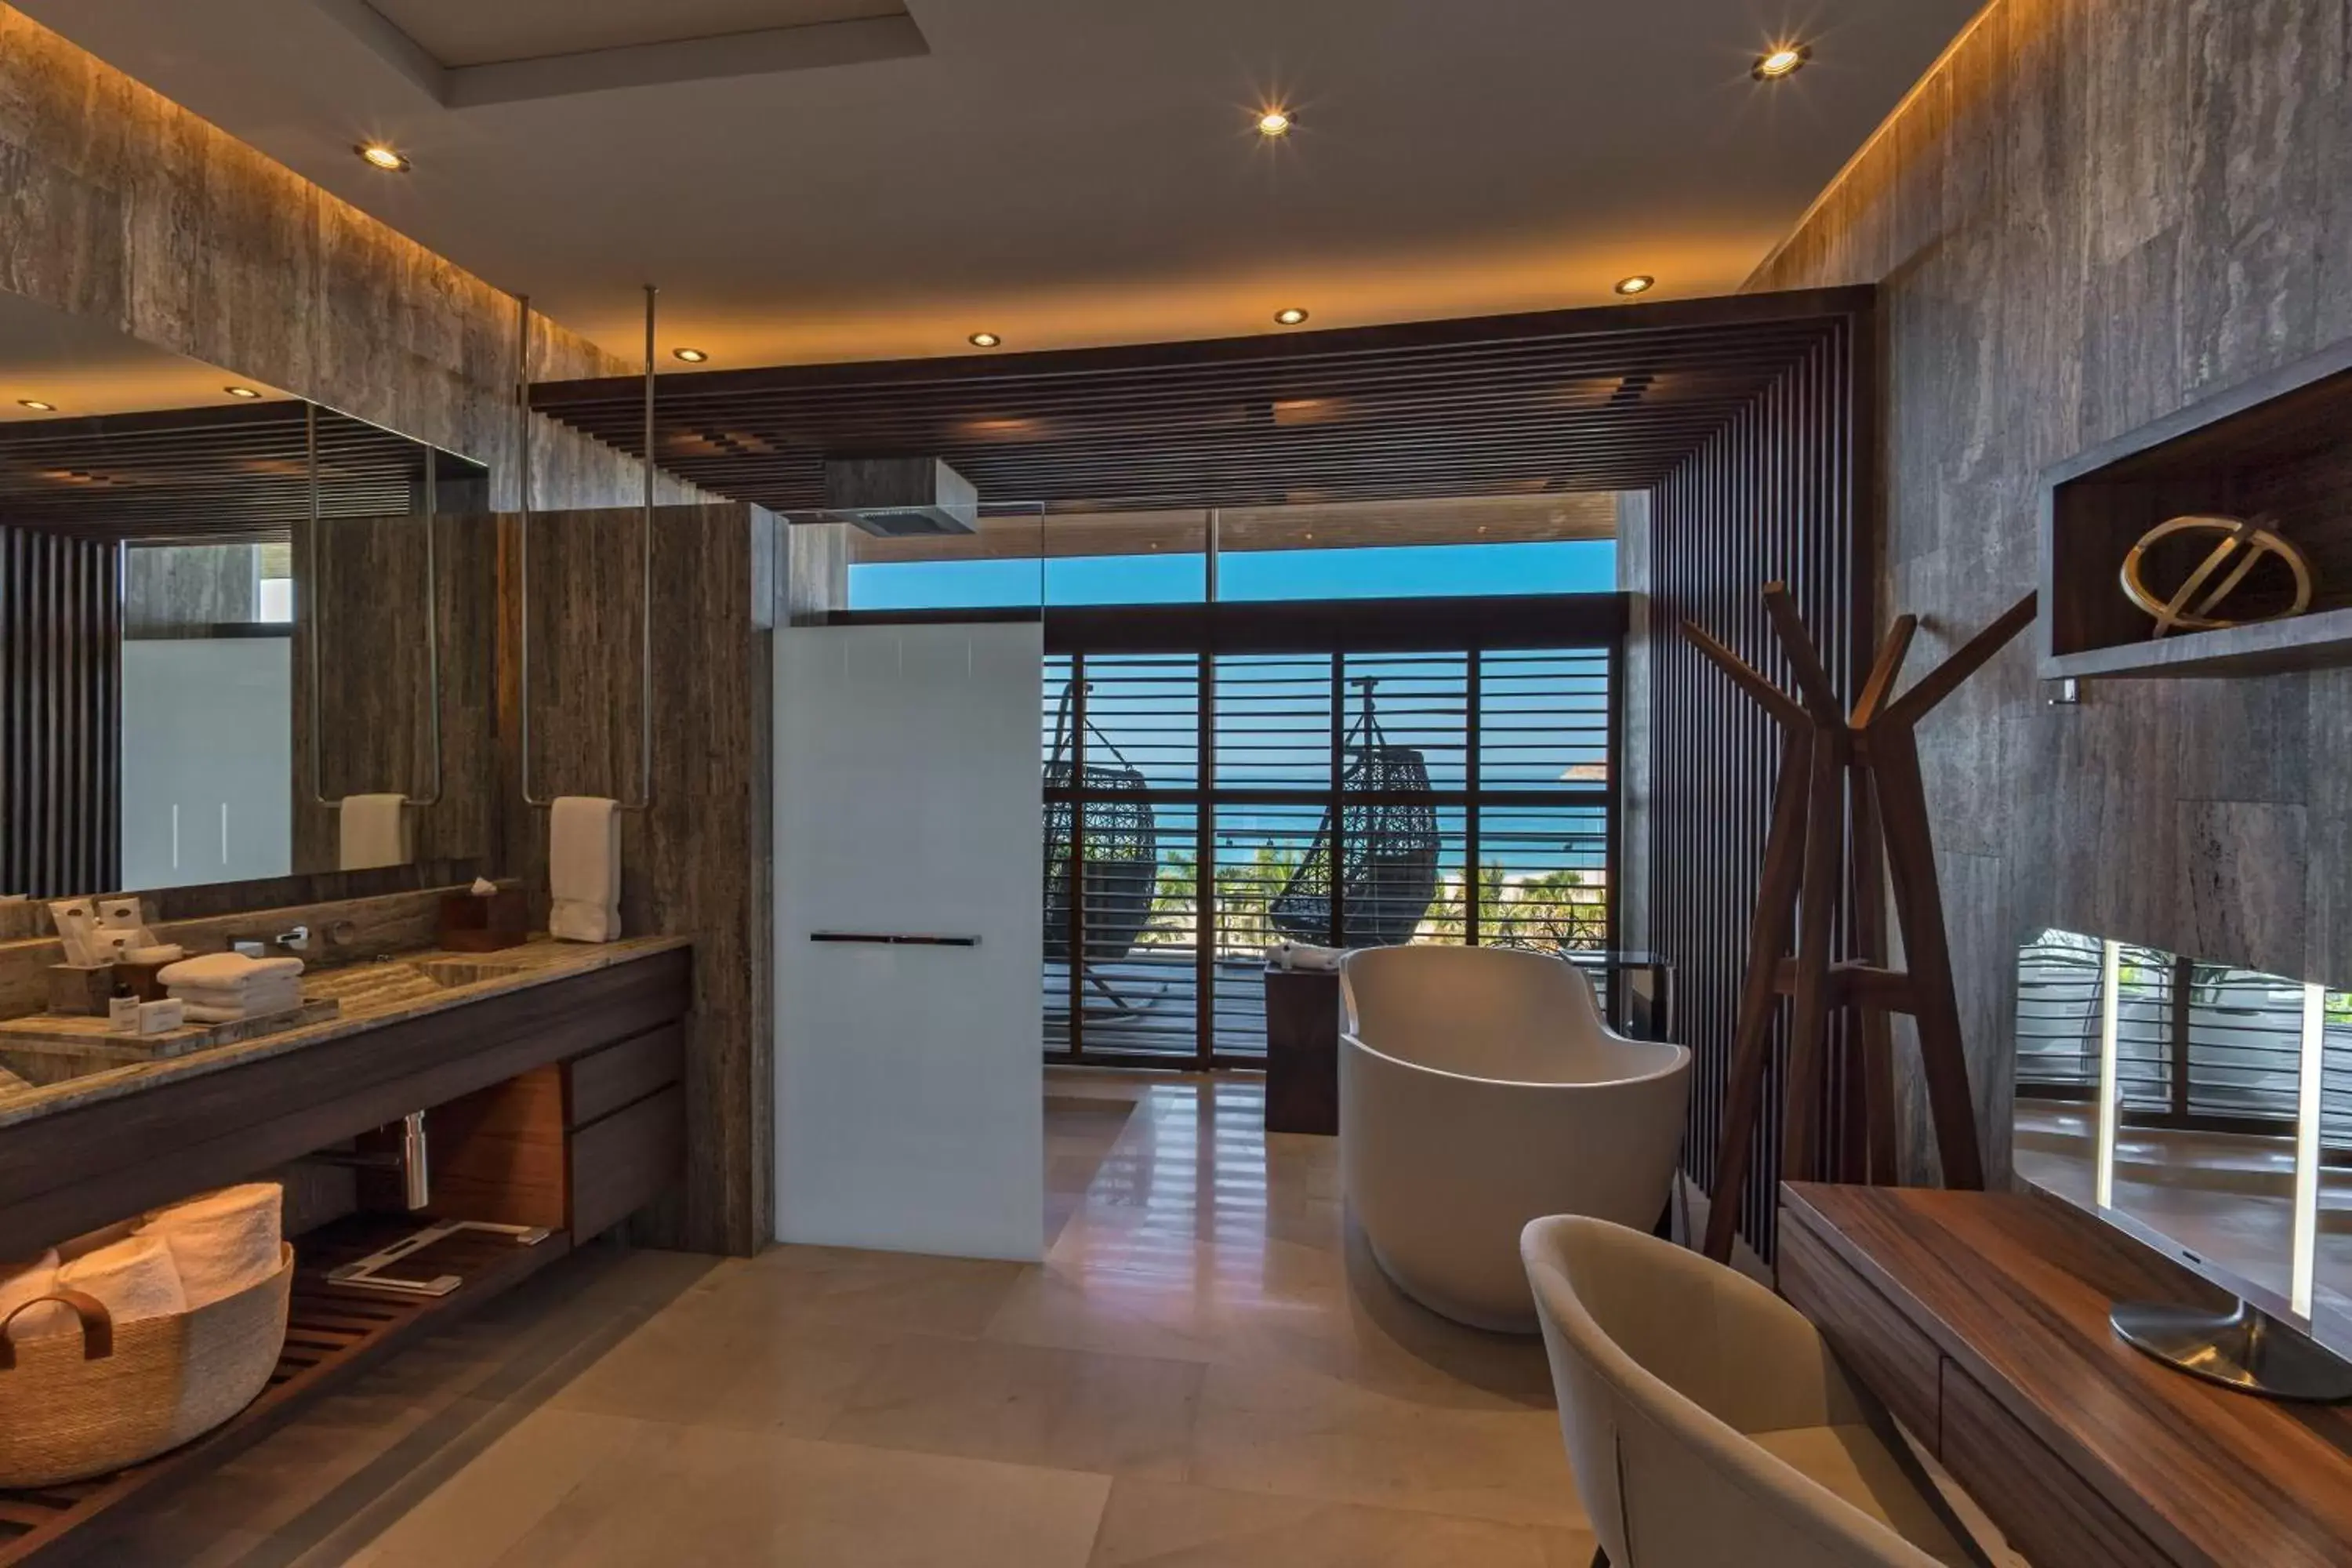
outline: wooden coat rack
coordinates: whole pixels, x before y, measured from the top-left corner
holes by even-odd
[[[2036,616],[2036,596],[2028,595],[1897,699],[1891,693],[1918,623],[1910,614],[1896,618],[1850,714],[1844,710],[1787,587],[1775,582],[1763,589],[1768,617],[1794,674],[1799,694],[1792,698],[1698,626],[1685,621],[1683,633],[1781,725],[1784,744],[1750,938],[1704,1252],[1727,1260],[1760,1108],[1777,997],[1793,998],[1780,1168],[1798,1178],[1814,1167],[1831,1008],[1853,1007],[1859,1020],[1869,1181],[1894,1184],[1895,1119],[1890,1015],[1913,1016],[1946,1185],[1981,1189],[1983,1173],[1915,731],[1918,722]],[[1886,967],[1885,922],[1874,888],[1883,858],[1904,941],[1906,969]],[[1854,886],[1853,958],[1832,957],[1838,896]],[[1852,866],[1848,866],[1847,782],[1851,781]]]

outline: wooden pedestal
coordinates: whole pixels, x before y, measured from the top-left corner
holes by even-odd
[[[1339,974],[1330,972],[1283,971],[1269,967],[1265,974],[1267,1050],[1267,1080],[1265,1124],[1267,1131],[1338,1134],[1338,1062],[1339,1023]]]

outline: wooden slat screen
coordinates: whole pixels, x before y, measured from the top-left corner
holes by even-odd
[[[1871,472],[1869,320],[1858,311],[1780,375],[1654,490],[1652,760],[1655,808],[1651,877],[1652,944],[1676,961],[1679,1032],[1697,1058],[1685,1159],[1695,1180],[1712,1184],[1748,939],[1780,747],[1776,726],[1679,634],[1685,618],[1705,626],[1759,668],[1789,680],[1764,615],[1759,588],[1774,579],[1790,584],[1840,691],[1851,695],[1867,658],[1874,616],[1868,544],[1875,489]],[[1769,1258],[1780,1165],[1779,1074],[1786,1040],[1776,1038],[1773,1079],[1741,1208],[1741,1233]],[[1858,1104],[1843,1020],[1832,1024],[1823,1174],[1856,1175]]]
[[[120,548],[112,543],[70,539],[29,530],[0,526],[0,892],[47,897],[110,889],[118,881],[120,840]]]
[[[654,439],[662,468],[710,490],[789,512],[822,506],[826,457],[881,453],[939,456],[992,500],[1043,503],[1050,513],[1289,506],[1640,489],[1653,485],[1808,351],[1850,303],[1851,290],[1675,301],[1189,342],[866,363],[698,372],[661,378]],[[645,422],[641,377],[538,384],[534,406],[626,454],[642,454]]]

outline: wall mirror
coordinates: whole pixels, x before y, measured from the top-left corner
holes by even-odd
[[[0,891],[44,898],[114,889],[163,889],[488,853],[488,808],[471,797],[453,813],[436,808],[466,745],[450,715],[489,705],[494,542],[481,465],[12,295],[0,292],[0,529],[9,540],[9,630],[27,657],[10,657],[4,675],[24,779],[12,780]],[[408,796],[389,824],[379,803],[370,820],[383,830],[354,861],[342,822],[346,796]]]

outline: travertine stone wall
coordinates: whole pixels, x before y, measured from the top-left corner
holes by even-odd
[[[99,319],[143,342],[286,390],[489,464],[494,508],[515,506],[519,430],[512,396],[519,310],[510,296],[336,197],[5,5],[0,5],[0,287],[74,314]],[[551,507],[627,504],[640,495],[640,471],[616,453],[545,419],[532,421],[534,504]],[[625,374],[633,368],[542,317],[533,327],[532,380]],[[693,500],[691,490],[666,484],[661,500]]]
[[[1923,668],[2036,583],[2038,473],[2048,465],[2352,334],[2352,14],[2342,0],[1998,0],[1749,285],[1758,289],[1876,281],[1887,383],[1883,439],[1887,493],[1882,602],[1926,617],[1913,665]],[[1937,711],[1920,733],[1973,1069],[1992,1148],[2006,1148],[2015,945],[2047,923],[2352,986],[2352,672],[2086,687],[2079,708],[2046,705],[2026,637]]]

